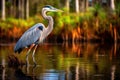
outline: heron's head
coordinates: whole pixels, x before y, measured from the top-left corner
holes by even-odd
[[[62,10],[55,8],[54,7],[50,5],[47,5],[43,7],[44,10],[54,12],[64,12]]]

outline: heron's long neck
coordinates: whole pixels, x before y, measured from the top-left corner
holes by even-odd
[[[54,25],[53,18],[51,16],[47,16],[46,13],[47,11],[46,10],[42,10],[42,14],[43,18],[47,19],[48,21],[48,25],[45,31],[45,34],[49,35],[53,29],[53,23]]]

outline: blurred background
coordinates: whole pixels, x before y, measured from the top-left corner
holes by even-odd
[[[47,27],[47,21],[43,19],[43,18],[41,15],[41,9],[46,5],[51,5],[64,11],[63,13],[49,13],[47,14],[53,16],[55,24],[54,25],[54,30],[46,40],[47,41],[59,42],[68,41],[72,42],[85,41],[109,42],[118,42],[120,39],[120,1],[118,0],[53,0],[55,1],[51,0],[0,0],[0,42],[15,42],[24,32],[26,30],[32,26],[37,23],[44,23]]]
[[[120,43],[119,45],[120,39],[120,0],[0,0],[0,72],[0,80],[120,80]],[[48,21],[44,19],[41,15],[41,9],[46,5],[51,5],[55,7],[64,11],[64,12],[60,13],[56,13],[48,12],[47,15],[51,15],[54,19],[54,28],[52,32],[45,41],[45,43],[38,47],[36,51],[35,58],[37,62],[38,66],[33,68],[33,61],[31,55],[29,58],[30,66],[25,66],[25,56],[28,49],[24,49],[20,54],[15,54],[13,50],[15,44],[20,37],[26,30],[32,26],[37,23],[42,23],[46,26],[48,25]]]

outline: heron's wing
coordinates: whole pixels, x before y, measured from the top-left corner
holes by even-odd
[[[14,47],[14,51],[20,53],[24,47],[27,47],[31,45],[32,44],[36,43],[40,37],[41,36],[41,32],[43,28],[43,25],[41,24],[37,24],[35,25],[26,31],[21,37],[16,44],[15,49]]]

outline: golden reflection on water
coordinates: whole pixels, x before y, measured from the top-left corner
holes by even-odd
[[[120,79],[120,68],[119,70],[120,64],[120,50],[119,52],[120,45],[118,44],[109,45],[101,44],[83,43],[78,43],[70,44],[66,43],[60,44],[48,44],[46,43],[38,47],[35,56],[35,58],[38,65],[35,68],[33,65],[32,57],[32,53],[29,57],[29,59],[30,65],[28,66],[24,65],[15,67],[14,66],[15,63],[19,63],[21,62],[25,63],[25,55],[27,51],[27,49],[23,49],[25,50],[20,54],[14,54],[13,49],[13,45],[6,46],[2,45],[0,47],[0,52],[1,50],[0,57],[0,70],[2,71],[0,74],[2,76],[2,80],[10,79],[19,80],[17,79],[27,80],[25,79],[32,80],[99,80],[116,80]],[[8,56],[10,56],[13,55],[18,59],[14,64],[14,61],[13,62],[13,66],[9,66],[9,61]]]

